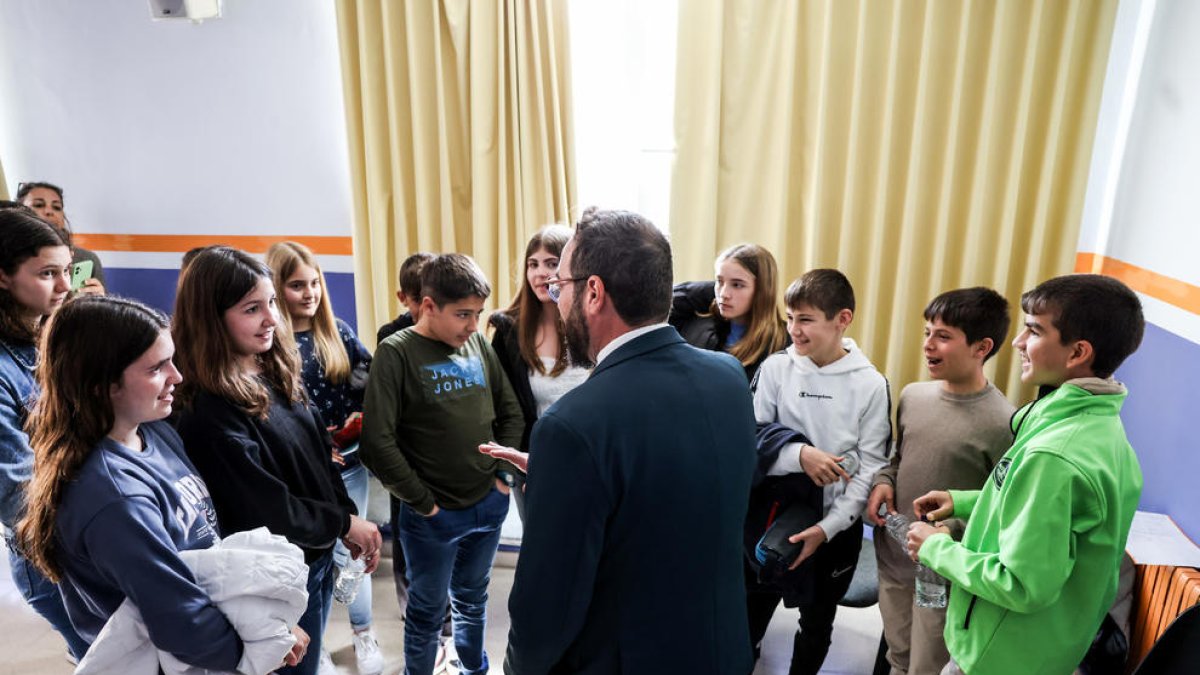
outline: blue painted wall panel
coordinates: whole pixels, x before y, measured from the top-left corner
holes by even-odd
[[[354,283],[354,275],[350,273],[325,273],[326,282],[330,296],[335,315],[346,322],[355,330],[356,334],[361,332],[358,327],[356,309]],[[373,335],[377,327],[368,327],[366,331]]]
[[[1144,477],[1144,486],[1141,504],[1143,510],[1169,514],[1193,541],[1200,542],[1200,500],[1197,496],[1200,486],[1200,407],[1194,397],[1200,380],[1200,345],[1183,338],[1152,324],[1148,324],[1142,346],[1115,374],[1131,390],[1121,413],[1129,439],[1139,457]]]
[[[168,314],[173,310],[175,292],[178,276],[178,270],[149,269],[130,269],[105,267],[107,290],[110,294],[118,295],[138,300]]]
[[[138,300],[169,314],[173,309],[175,291],[179,270],[114,268],[105,267],[105,272],[109,292]],[[326,273],[326,279],[336,315],[348,323],[357,332],[357,320],[354,293],[354,284],[353,273]]]

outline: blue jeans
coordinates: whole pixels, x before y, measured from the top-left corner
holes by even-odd
[[[500,529],[508,510],[509,498],[494,487],[485,497],[473,506],[457,510],[443,509],[429,519],[406,505],[401,509],[399,530],[406,559],[410,586],[404,638],[405,675],[427,675],[432,673],[449,590],[452,612],[454,640],[463,675],[484,674],[488,669],[488,659],[483,647],[487,592],[491,569],[499,543]]]
[[[347,493],[356,506],[359,517],[366,518],[369,495],[369,473],[364,465],[358,464],[340,473]],[[364,576],[354,601],[348,607],[349,619],[353,630],[367,629],[372,623],[372,596],[370,576]],[[340,540],[335,545],[333,552],[335,566],[340,569],[345,566],[349,559],[349,551]]]
[[[90,646],[75,630],[70,620],[63,600],[57,585],[50,581],[10,544],[9,549],[9,559],[11,576],[16,586],[27,603],[55,629],[65,639],[69,652],[79,661]]]
[[[389,493],[391,515],[390,520],[390,527],[393,544],[393,578],[395,583],[396,595],[401,616],[406,616],[409,594],[408,587],[409,583],[403,546],[400,536],[400,514],[406,505],[394,495]],[[447,617],[447,625],[450,617]]]
[[[318,672],[322,643],[322,637],[332,603],[332,594],[335,576],[331,553],[327,553],[309,564],[309,573],[307,589],[309,595],[307,608],[297,624],[310,636],[310,642],[304,659],[296,666],[278,668],[275,673],[290,675],[314,675]]]

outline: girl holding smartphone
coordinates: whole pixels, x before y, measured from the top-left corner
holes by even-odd
[[[71,248],[72,262],[79,272],[77,281],[73,279],[72,289],[85,294],[103,295],[105,291],[105,280],[103,267],[98,257],[93,251],[74,245],[65,212],[63,191],[61,187],[47,182],[27,182],[19,184],[15,197],[17,201],[32,209],[38,216],[58,230]]]

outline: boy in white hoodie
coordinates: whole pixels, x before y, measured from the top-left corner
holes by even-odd
[[[856,566],[863,533],[862,514],[867,503],[872,476],[885,465],[891,437],[889,384],[845,333],[854,317],[855,302],[851,282],[836,269],[811,270],[791,284],[786,293],[787,327],[793,345],[767,358],[760,369],[753,387],[755,416],[759,425],[781,424],[803,434],[811,444],[789,442],[766,473],[773,476],[804,472],[823,492],[821,516],[817,523],[789,537],[791,542],[804,544],[793,570],[812,557],[811,563],[800,569],[808,590],[797,596],[800,616],[789,675],[816,674],[828,651],[837,604],[848,587]],[[760,642],[774,610],[785,593],[771,587],[749,583],[748,604],[752,643]]]

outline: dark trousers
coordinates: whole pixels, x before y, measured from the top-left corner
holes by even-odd
[[[751,640],[757,660],[761,643],[776,607],[787,596],[786,606],[798,606],[800,613],[799,626],[794,639],[793,651],[789,675],[816,675],[822,666],[829,648],[838,603],[848,590],[856,568],[863,535],[862,520],[857,520],[853,525],[819,547],[813,556],[809,572],[812,579],[805,579],[804,589],[785,589],[759,584],[756,573],[746,564],[747,606]]]
[[[305,656],[301,662],[295,666],[285,666],[275,671],[280,675],[314,675],[318,674],[324,629],[331,609],[332,593],[336,575],[331,551],[309,564],[309,574],[307,588],[309,595],[306,611],[298,621],[298,626],[309,635],[310,641]]]
[[[527,478],[526,474],[517,471],[513,476],[512,494],[514,502],[517,508],[520,521],[524,526],[525,520],[525,493]]]

